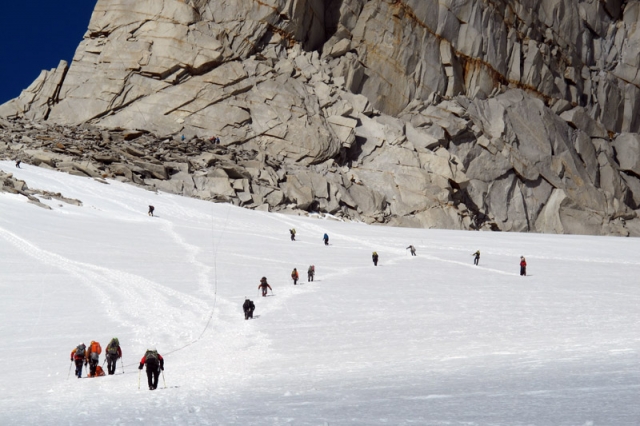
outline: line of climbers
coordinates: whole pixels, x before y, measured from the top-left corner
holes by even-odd
[[[75,362],[76,367],[75,374],[78,378],[82,378],[82,367],[89,365],[89,372],[87,377],[96,377],[106,375],[99,363],[99,357],[102,352],[102,348],[98,342],[92,340],[88,348],[83,342],[71,351],[71,363]],[[153,390],[157,388],[160,372],[164,370],[164,359],[153,346],[146,351],[139,364],[140,371],[145,365],[149,389]],[[115,374],[118,359],[122,359],[122,351],[118,339],[114,337],[107,346],[106,359],[109,375]],[[254,302],[245,297],[243,308],[245,320],[252,319],[255,308]],[[274,291],[267,281],[267,277],[262,277],[258,288],[265,298],[268,294],[268,290]],[[526,268],[527,264],[525,258],[520,256],[520,276],[526,276]],[[314,281],[315,271],[315,265],[310,265],[307,271],[308,282]],[[300,275],[295,267],[290,275],[295,286]],[[478,266],[480,257],[480,249],[471,255],[474,256],[474,265]],[[379,258],[378,252],[374,251],[372,255],[373,265],[377,266]],[[410,250],[411,256],[416,256],[416,248],[410,244],[406,249]],[[290,231],[291,240],[295,241],[296,232],[293,227]],[[326,246],[329,240],[328,234],[324,233],[323,240]],[[153,215],[154,206],[150,206],[149,215]],[[124,365],[122,367],[124,374]]]
[[[83,367],[89,366],[89,371],[86,377],[97,377],[104,376],[105,373],[99,363],[99,358],[102,353],[102,348],[99,342],[93,341],[87,347],[83,342],[71,351],[71,362],[76,365],[75,376],[82,379],[82,373]],[[151,346],[145,353],[141,360],[138,369],[142,370],[145,365],[149,389],[153,390],[157,389],[160,372],[164,370],[164,359],[157,351],[155,346]],[[107,346],[105,353],[106,357],[104,362],[107,362],[108,374],[111,375],[115,374],[118,359],[121,359],[122,371],[124,375],[124,365],[122,361],[122,350],[118,338],[114,337]]]
[[[82,369],[88,365],[89,369],[87,377],[97,377],[106,375],[103,369],[99,364],[99,358],[102,353],[102,348],[99,342],[93,340],[88,347],[83,343],[80,343],[77,347],[72,350],[70,356],[72,364],[74,361],[76,367],[75,376],[82,379]],[[118,338],[113,337],[107,346],[105,354],[105,361],[108,362],[108,375],[114,375],[117,365],[117,360],[122,358],[122,350],[120,346]]]

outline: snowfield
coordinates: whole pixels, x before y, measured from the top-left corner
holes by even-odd
[[[25,165],[20,170],[5,160],[0,168],[26,181],[30,188],[52,191],[83,201],[81,208],[55,200],[43,200],[52,210],[36,207],[20,195],[0,194],[0,424],[5,425],[233,425],[640,425],[640,363],[640,240],[627,238],[467,232],[382,227],[253,211],[145,190],[113,181],[106,183]],[[124,356],[115,376],[79,380],[70,373],[69,353],[81,342],[99,341],[104,349],[112,337],[119,337]],[[165,372],[157,391],[148,391],[144,371],[139,384],[138,362],[150,344],[165,357]],[[255,320],[245,321],[241,306],[246,296],[256,302]],[[274,290],[267,298],[259,297],[257,286],[264,275]],[[519,256],[527,257],[528,277],[519,277]],[[313,263],[317,280],[308,284],[305,270]],[[295,287],[289,276],[296,266],[302,281]],[[480,266],[474,266],[472,252],[481,250]],[[288,228],[297,229],[297,241],[290,242]],[[373,250],[381,256],[377,267],[370,261]],[[156,217],[147,216],[148,204],[154,204]],[[409,243],[417,247],[417,257],[409,256]],[[331,236],[329,247],[321,241],[325,231]]]

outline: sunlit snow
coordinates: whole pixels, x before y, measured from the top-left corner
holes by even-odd
[[[384,227],[260,212],[149,191],[117,182],[104,183],[26,165],[17,170],[12,162],[0,162],[0,168],[26,181],[29,187],[51,191],[83,201],[81,208],[56,200],[43,200],[52,210],[37,207],[19,195],[0,193],[0,425],[122,424],[130,425],[640,425],[640,240],[628,238],[450,231]],[[81,342],[99,341],[104,348],[112,337],[119,337],[124,356],[115,376],[79,380],[70,373],[70,351]],[[139,385],[138,363],[148,345],[155,345],[165,358],[165,371],[158,390],[149,392],[143,372]],[[245,322],[241,306],[246,296],[256,301],[255,319]],[[266,276],[274,292],[264,299],[257,294],[260,277]],[[529,276],[519,277],[519,256],[526,256]],[[295,287],[289,276],[294,266],[301,272],[301,282]],[[316,268],[315,282],[307,283],[306,270],[312,263]],[[480,266],[473,266],[473,252],[481,250]],[[373,250],[381,256],[377,267],[370,261]],[[297,229],[297,242],[290,241],[288,229]],[[154,204],[156,217],[147,216],[148,204]],[[405,248],[412,244],[418,249],[416,258]],[[325,231],[331,237],[329,247],[321,241]]]

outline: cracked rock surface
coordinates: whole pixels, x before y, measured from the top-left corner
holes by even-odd
[[[29,163],[95,178],[115,178],[153,189],[272,211],[323,212],[351,219],[405,226],[608,235],[639,235],[637,210],[640,206],[639,110],[640,106],[638,3],[625,0],[577,2],[568,0],[520,1],[350,0],[244,1],[172,0],[131,2],[98,0],[87,31],[70,65],[62,61],[55,70],[45,71],[19,97],[0,106],[0,153]]]

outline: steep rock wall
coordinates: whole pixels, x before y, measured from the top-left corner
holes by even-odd
[[[0,106],[0,116],[43,120],[68,125],[87,123],[110,129],[142,129],[163,138],[184,136],[188,142],[220,135],[224,146],[262,154],[263,168],[269,158],[278,163],[283,175],[267,180],[282,196],[272,196],[265,205],[259,178],[243,190],[243,205],[273,208],[283,205],[305,210],[313,208],[354,218],[402,225],[577,233],[634,235],[640,188],[636,166],[639,98],[638,55],[640,36],[636,30],[640,9],[636,2],[587,0],[499,1],[372,0],[165,1],[100,0],[70,67],[63,61],[57,69],[44,73],[16,99]]]

